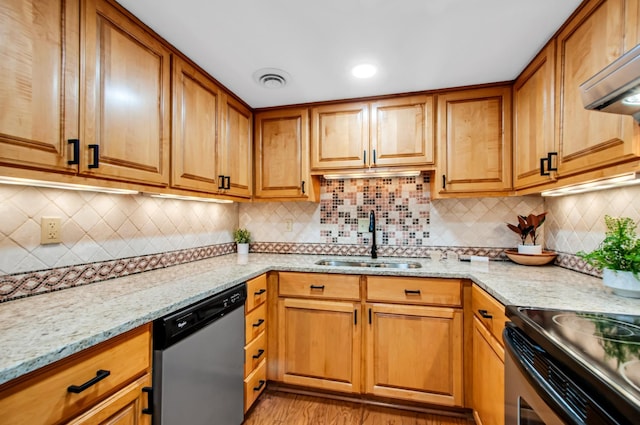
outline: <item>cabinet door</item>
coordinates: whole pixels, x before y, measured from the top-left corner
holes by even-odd
[[[386,304],[366,304],[369,321],[366,332],[366,392],[375,395],[449,406],[463,406],[463,330],[462,311],[458,309]]]
[[[628,6],[634,2],[622,0],[591,0],[568,24],[559,34],[557,38],[556,110],[557,136],[559,151],[558,175],[563,177],[636,158],[640,154],[636,133],[634,137],[634,122],[632,117],[585,110],[580,93],[579,86],[634,45],[637,37],[625,37],[625,33],[633,32],[634,28],[629,28],[627,21],[632,19],[629,15],[633,8]],[[634,43],[629,45],[632,38]]]
[[[360,168],[367,167],[371,158],[369,152],[369,106],[364,102],[316,106],[311,111],[312,130],[311,135],[311,170],[353,168]]]
[[[360,392],[360,347],[361,343],[360,304],[355,302],[340,302],[285,298],[279,300],[278,354],[279,360],[279,380],[286,383],[343,392],[356,393]]]
[[[472,356],[473,360],[472,371],[472,400],[476,422],[480,425],[504,425],[504,349],[478,319],[474,315],[473,322],[473,347]]]
[[[161,185],[168,185],[169,175],[170,82],[170,52],[163,44],[105,0],[88,0],[85,7],[82,39],[85,56],[85,77],[83,114],[83,153],[81,157],[81,173],[122,180]],[[95,148],[99,148],[99,166],[95,169]]]
[[[433,108],[434,100],[433,96],[412,96],[376,101],[371,106],[371,129],[372,163],[377,166],[420,165],[434,164],[434,135]]]
[[[438,146],[441,156],[438,162],[441,172],[436,181],[442,178],[442,187],[435,195],[463,193],[475,193],[478,197],[484,192],[503,192],[511,189],[511,86],[505,86],[446,93],[438,97]]]
[[[548,157],[549,152],[556,152],[554,118],[554,103],[555,43],[551,42],[531,63],[514,83],[514,139],[513,144],[514,186],[517,190],[538,185],[551,181],[555,173],[551,172],[546,176],[541,175],[541,166],[540,159]],[[552,157],[553,167],[557,166],[557,158]],[[550,166],[544,165],[547,170]]]
[[[235,196],[250,198],[252,193],[252,115],[250,110],[230,96],[224,96],[223,109],[223,118],[224,124],[219,151],[219,173],[229,180],[225,182],[224,193]]]
[[[68,423],[71,425],[151,425],[151,416],[150,412],[144,413],[145,409],[150,408],[149,403],[149,396],[143,390],[144,387],[151,388],[151,376],[148,374],[132,383],[79,417]]]
[[[221,104],[221,90],[206,76],[177,56],[173,62],[173,133],[171,166],[172,174],[171,185],[174,187],[216,193],[219,188],[219,181],[216,166],[217,154],[216,150],[219,136]]]
[[[310,189],[309,172],[309,144],[308,129],[309,123],[308,110],[304,108],[290,108],[259,113],[255,115],[256,181],[255,196],[261,198],[306,198]]]
[[[1,68],[0,91],[2,99],[0,103],[0,163],[75,173],[77,166],[68,164],[67,139],[77,139],[79,135],[78,117],[79,81],[79,2],[75,0],[24,0],[20,1],[5,1],[0,4],[0,23],[3,33],[3,41],[0,45]]]

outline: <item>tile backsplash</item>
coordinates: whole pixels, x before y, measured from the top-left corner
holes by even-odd
[[[0,185],[0,274],[10,274],[138,256],[232,242],[232,230],[237,225],[238,213],[238,204],[217,204],[152,198],[140,195],[113,195],[101,193]],[[43,216],[61,217],[62,244],[40,245],[40,221]]]

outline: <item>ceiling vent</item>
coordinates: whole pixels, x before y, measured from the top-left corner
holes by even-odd
[[[271,89],[276,89],[285,87],[290,79],[290,75],[286,72],[282,70],[273,68],[264,68],[257,71],[253,74],[254,79],[260,86]]]

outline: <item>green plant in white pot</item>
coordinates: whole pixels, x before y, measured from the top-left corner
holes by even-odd
[[[627,217],[618,218],[605,215],[606,236],[597,249],[589,253],[581,251],[576,254],[582,258],[590,265],[602,270],[603,274],[603,284],[611,288],[615,294],[627,297],[640,298],[640,241],[636,233],[636,225],[632,219]]]
[[[233,231],[233,237],[237,245],[237,254],[248,254],[249,250],[249,243],[251,240],[251,234],[247,229],[243,228],[239,228]]]

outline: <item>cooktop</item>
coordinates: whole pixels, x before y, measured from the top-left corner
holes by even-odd
[[[637,416],[640,412],[640,316],[610,314],[508,306],[506,315],[542,348],[564,365],[576,377],[594,390],[616,410]]]

